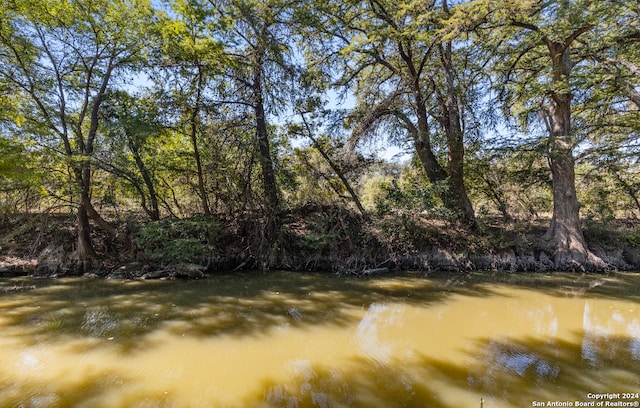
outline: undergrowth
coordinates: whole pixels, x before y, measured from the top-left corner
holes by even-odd
[[[164,264],[180,262],[191,262],[196,259],[206,257],[213,248],[211,244],[212,238],[219,228],[218,224],[215,220],[199,215],[183,219],[171,218],[144,224],[134,236],[133,241],[148,260]]]

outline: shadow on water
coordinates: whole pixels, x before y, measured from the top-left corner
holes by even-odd
[[[458,390],[472,389],[485,397],[487,408],[498,402],[503,402],[507,406],[532,406],[533,401],[589,401],[588,393],[627,392],[636,392],[640,386],[640,374],[637,369],[639,362],[637,356],[630,353],[630,343],[638,340],[629,336],[618,336],[598,339],[587,346],[585,343],[590,341],[587,336],[577,334],[575,342],[560,340],[546,341],[534,338],[519,340],[498,341],[490,339],[478,340],[477,347],[469,356],[473,362],[467,366],[453,366],[448,362],[426,357],[422,359],[421,363],[430,379],[439,378]]]
[[[1,379],[11,377],[0,368],[0,401],[3,407],[40,407],[44,408],[57,407],[74,407],[82,404],[91,405],[91,401],[98,401],[113,389],[122,387],[129,379],[118,373],[100,372],[86,376],[81,383],[63,385],[49,381],[33,381],[18,383]],[[98,406],[95,402],[92,406]]]
[[[559,272],[535,273],[478,272],[465,275],[467,282],[472,285],[483,282],[540,291],[553,296],[572,296],[619,299],[623,297],[628,300],[640,302],[640,274],[636,272],[623,272],[613,271],[606,274],[602,274]]]
[[[490,339],[478,340],[474,349],[468,353],[468,364],[456,364],[449,361],[420,355],[412,363],[402,362],[381,364],[365,359],[354,359],[346,371],[302,364],[294,370],[289,383],[264,382],[262,394],[253,396],[253,400],[265,400],[260,406],[277,407],[426,407],[437,408],[478,407],[482,404],[483,408],[533,406],[534,400],[545,404],[549,401],[572,402],[593,402],[588,393],[636,392],[640,386],[639,360],[628,354],[630,343],[638,339],[622,336],[595,342],[587,352],[583,342],[556,341],[547,342],[536,339],[498,341]],[[455,395],[466,395],[465,399],[456,401]],[[597,361],[590,360],[584,353],[590,353]],[[244,406],[252,406],[248,401]]]
[[[290,382],[284,384],[273,381],[263,382],[264,392],[253,396],[242,405],[250,408],[256,405],[270,407],[378,407],[393,408],[397,407],[416,408],[448,408],[439,398],[439,392],[426,381],[417,381],[409,376],[402,365],[388,364],[375,364],[368,360],[358,358],[349,362],[350,369],[344,371],[302,363],[293,368]],[[264,403],[255,403],[262,400]]]
[[[56,344],[79,356],[91,350],[114,351],[125,357],[153,346],[149,335],[158,330],[198,338],[214,338],[220,336],[257,336],[284,325],[301,328],[318,325],[345,327],[357,323],[358,317],[345,312],[346,308],[367,308],[374,302],[397,302],[424,306],[445,300],[452,294],[464,294],[476,296],[489,296],[493,293],[485,288],[468,288],[453,279],[442,283],[414,276],[364,280],[339,278],[335,276],[287,273],[218,275],[198,282],[134,281],[73,279],[43,280],[15,279],[0,281],[0,329],[5,340],[12,340],[26,349],[39,351],[18,356],[21,365],[34,372],[42,371],[35,356]],[[82,380],[75,382],[58,382],[36,377],[20,384],[15,381],[16,375],[10,366],[0,367],[0,401],[3,406],[75,406],[81,402],[88,405],[115,390],[121,391],[131,380],[119,372],[111,372],[97,367],[82,375]],[[140,406],[156,406],[167,399],[161,395],[136,395],[135,400],[144,402]],[[360,377],[363,386],[369,386],[367,373],[363,372]],[[378,388],[378,384],[372,384],[371,392]]]
[[[374,302],[397,302],[424,306],[445,300],[452,294],[463,294],[473,296],[490,296],[494,293],[485,287],[467,287],[455,280],[441,282],[413,277],[368,280],[339,278],[325,275],[284,273],[258,274],[226,275],[195,282],[137,281],[66,279],[51,281],[14,281],[4,286],[24,289],[9,291],[0,287],[0,316],[5,327],[18,327],[25,343],[39,343],[47,339],[60,340],[66,337],[88,337],[109,339],[111,344],[119,344],[122,352],[133,352],[139,347],[145,347],[144,335],[162,327],[179,334],[207,337],[225,335],[244,336],[257,335],[285,324],[293,326],[324,325],[345,326],[354,323],[354,317],[343,312],[348,307],[366,308]]]
[[[218,276],[195,282],[110,281],[77,279],[50,281],[15,279],[0,282],[0,328],[5,336],[11,336],[27,347],[50,343],[64,344],[69,340],[88,339],[76,345],[78,354],[91,349],[112,349],[124,357],[153,346],[150,334],[158,330],[203,339],[225,336],[259,336],[284,325],[302,328],[316,326],[348,327],[357,325],[361,317],[348,312],[356,308],[369,309],[373,304],[394,303],[423,307],[441,304],[458,295],[483,298],[508,296],[496,289],[496,284],[522,288],[559,296],[622,298],[637,301],[640,290],[640,279],[630,279],[625,275],[535,275],[528,277],[506,274],[487,279],[486,275],[456,275],[425,278],[423,274],[367,279],[354,279],[323,275],[276,272]],[[451,400],[452,395],[465,394],[480,407],[480,398],[485,398],[485,408],[497,406],[531,406],[532,401],[584,399],[588,392],[637,391],[640,386],[640,340],[633,335],[618,336],[576,332],[573,340],[529,338],[481,338],[473,340],[463,359],[455,362],[417,353],[409,358],[382,362],[363,357],[353,357],[339,369],[308,360],[291,362],[289,381],[263,380],[258,394],[249,396],[242,406],[289,407],[422,407],[445,408],[462,406]],[[80,384],[66,383],[62,388],[46,383],[15,384],[4,379],[12,378],[11,368],[0,366],[0,403],[9,406],[73,406],[95,400],[115,389],[122,389],[129,381],[126,374],[97,370],[88,373]],[[161,395],[138,395],[139,406],[160,406],[171,402]]]

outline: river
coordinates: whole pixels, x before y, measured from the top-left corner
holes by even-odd
[[[638,405],[640,388],[640,275],[629,273],[606,275],[554,274],[507,274],[427,275],[420,273],[364,279],[286,272],[256,273],[217,276],[201,281],[133,281],[81,279],[37,280],[18,278],[0,280],[0,407],[476,407],[493,408],[545,406],[550,403],[590,404],[620,401]]]

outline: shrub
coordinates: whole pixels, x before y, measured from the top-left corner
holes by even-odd
[[[303,248],[315,250],[321,250],[326,248],[339,238],[339,235],[336,233],[311,233],[301,237],[299,243],[299,245]]]
[[[177,219],[173,218],[147,223],[135,235],[133,241],[143,253],[146,258],[154,262],[159,262],[163,264],[189,262],[201,258],[206,257],[213,248],[210,244],[210,238],[218,229],[218,224],[210,218],[202,216],[195,216],[187,219]]]

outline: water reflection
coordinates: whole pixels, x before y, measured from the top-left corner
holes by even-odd
[[[635,275],[581,277],[558,275],[556,281],[545,275],[501,275],[492,280],[477,275],[429,277],[419,275],[363,280],[339,279],[331,276],[278,273],[261,275],[230,275],[197,282],[141,282],[70,280],[48,282],[0,281],[0,406],[73,406],[102,407],[145,406],[311,407],[477,407],[482,397],[486,407],[530,406],[533,400],[566,400],[583,398],[586,393],[640,388],[640,337],[639,278]]]
[[[347,380],[339,369],[334,369],[324,372],[315,368],[310,360],[292,360],[286,364],[289,375],[289,381],[285,384],[280,384],[269,386],[265,396],[265,402],[271,406],[284,407],[312,406],[326,408],[332,407],[349,406],[355,401]],[[290,386],[295,383],[295,387]]]
[[[100,307],[86,312],[85,313],[80,329],[90,335],[98,337],[107,336],[115,332],[118,326],[119,322],[118,318],[112,314],[105,308]]]
[[[640,342],[640,319],[634,305],[611,306],[607,309],[592,307],[590,303],[586,302],[584,307],[583,320],[584,335],[581,346],[582,358],[592,366],[597,368],[603,361],[612,360],[640,360],[639,348]],[[612,337],[620,336],[622,334],[629,334],[628,340],[622,345],[611,342]],[[600,349],[606,349],[606,354],[598,353]]]
[[[398,326],[402,324],[401,320],[402,314],[402,305],[398,305],[390,306],[386,304],[377,304],[375,303],[370,305],[364,316],[359,323],[354,337],[359,353],[377,364],[388,364],[391,360],[393,350],[391,344],[385,343],[381,340],[379,335],[380,331],[390,330],[394,326]]]
[[[502,370],[508,375],[516,375],[523,378],[530,377],[537,381],[544,380],[554,380],[559,376],[560,368],[551,361],[547,361],[535,353],[525,348],[509,347],[504,344],[495,342],[490,342],[486,351],[487,355],[491,357],[491,361],[485,361],[490,370]],[[500,375],[493,375],[490,373],[485,373],[485,378],[493,380]]]

